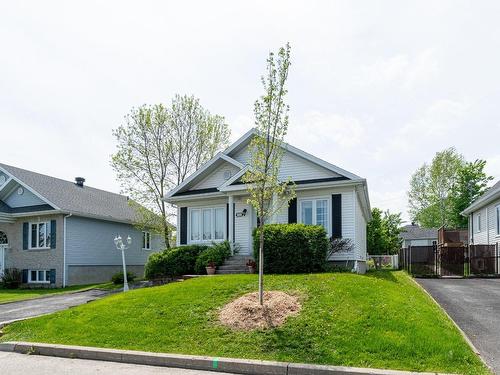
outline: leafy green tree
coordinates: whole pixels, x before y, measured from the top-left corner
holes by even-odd
[[[367,250],[369,255],[388,255],[397,253],[401,246],[401,239],[400,237],[402,220],[401,219],[401,213],[393,214],[388,211],[384,212],[377,208],[372,208],[372,219],[367,226]],[[380,265],[376,258],[374,258],[375,265],[378,269]]]
[[[451,222],[455,228],[466,228],[468,223],[468,218],[460,214],[466,208],[487,190],[488,183],[494,178],[489,176],[483,171],[486,164],[486,160],[476,160],[473,162],[467,162],[459,169],[458,174],[457,183],[452,189],[451,197],[452,213]]]
[[[276,57],[271,51],[267,60],[267,75],[261,79],[266,93],[256,101],[254,107],[255,122],[257,127],[257,133],[250,143],[249,150],[250,158],[249,169],[241,180],[246,183],[249,196],[248,203],[253,206],[259,219],[258,231],[259,235],[259,303],[263,306],[263,266],[264,236],[263,227],[271,216],[277,212],[294,197],[294,187],[291,181],[280,181],[279,172],[284,149],[282,143],[287,132],[289,120],[288,116],[289,106],[284,102],[287,91],[285,85],[287,80],[290,63],[290,47],[288,43],[285,48],[281,47]]]
[[[229,140],[230,130],[223,117],[211,114],[199,104],[199,100],[191,96],[176,96],[169,107],[162,104],[154,105],[145,105],[133,109],[125,117],[125,123],[113,131],[117,144],[117,150],[112,156],[111,164],[122,187],[122,192],[131,197],[130,203],[137,211],[137,227],[147,228],[163,236],[166,247],[170,248],[171,226],[168,221],[172,210],[163,199],[164,195],[198,168],[203,163],[213,157],[217,151],[227,146]]]
[[[439,227],[443,225],[448,226],[451,224],[451,220],[453,209],[451,198],[450,200],[452,188],[458,182],[458,172],[465,163],[463,156],[458,153],[454,148],[448,148],[441,152],[437,152],[430,165],[426,163],[413,174],[410,181],[410,189],[408,193],[409,200],[410,214],[413,221],[417,222],[423,227]]]

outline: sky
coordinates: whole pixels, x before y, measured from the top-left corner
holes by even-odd
[[[253,126],[253,103],[262,92],[260,77],[264,72],[267,55],[289,41],[293,51],[288,83],[290,112],[290,124],[287,142],[367,179],[372,207],[399,212],[408,220],[407,193],[411,174],[438,151],[453,146],[469,160],[487,159],[486,171],[496,179],[500,178],[500,8],[500,2],[496,1],[242,1],[5,1],[0,1],[0,162],[69,180],[77,176],[85,176],[88,185],[116,192],[121,190],[110,164],[110,157],[116,148],[112,130],[122,124],[124,116],[134,107],[144,104],[169,103],[176,93],[195,95],[207,109],[226,118],[235,140]]]

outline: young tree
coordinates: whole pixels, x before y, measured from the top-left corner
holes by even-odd
[[[253,206],[259,218],[258,232],[259,236],[259,303],[263,306],[263,269],[264,235],[263,228],[269,218],[277,212],[295,196],[293,183],[289,180],[283,181],[279,179],[279,171],[284,150],[282,144],[288,128],[288,117],[289,107],[284,100],[287,93],[285,86],[287,80],[290,63],[290,46],[288,43],[285,48],[281,48],[276,56],[271,52],[267,61],[267,71],[266,76],[262,78],[265,94],[255,102],[254,110],[257,133],[249,145],[250,167],[248,171],[243,177],[243,182],[247,184],[247,189],[250,196],[247,202]]]
[[[161,104],[152,106],[145,105],[132,110],[125,118],[125,123],[112,132],[117,141],[117,151],[112,157],[111,163],[121,184],[123,191],[132,198],[131,203],[138,213],[138,227],[151,229],[163,235],[166,247],[170,247],[170,225],[168,221],[170,208],[163,200],[164,194],[180,183],[203,163],[213,157],[217,151],[227,146],[229,140],[230,130],[223,117],[211,114],[199,104],[199,100],[191,96],[175,96],[170,108]]]
[[[457,179],[456,185],[452,188],[451,197],[452,214],[451,221],[455,228],[466,228],[468,223],[468,218],[461,215],[461,212],[466,209],[469,205],[486,191],[488,183],[494,178],[485,174],[484,169],[486,164],[486,160],[477,160],[473,162],[467,162],[459,169]]]
[[[454,148],[449,148],[441,152],[437,152],[430,165],[425,164],[414,173],[410,181],[410,189],[408,193],[411,219],[424,227],[437,227],[450,225],[450,220],[452,209],[450,197],[452,189],[455,185],[458,179],[458,172],[465,162],[463,156],[458,153]]]

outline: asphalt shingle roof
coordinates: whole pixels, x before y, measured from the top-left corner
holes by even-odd
[[[438,237],[438,230],[433,228],[422,228],[417,225],[409,225],[405,226],[400,234],[401,238],[405,240],[422,239],[433,239]]]
[[[72,213],[77,215],[97,217],[114,221],[134,222],[136,218],[136,212],[129,204],[126,196],[102,190],[88,186],[80,187],[73,182],[68,181],[30,171],[0,163],[1,167],[49,201],[63,211]]]

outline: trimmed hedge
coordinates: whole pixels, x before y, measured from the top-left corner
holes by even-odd
[[[117,285],[125,283],[124,282],[124,275],[123,271],[116,273],[112,276],[111,280],[113,284]],[[133,282],[137,277],[134,273],[127,271],[127,281],[129,282]]]
[[[226,258],[228,258],[231,254],[231,250],[230,245],[228,241],[225,241],[221,243],[215,243],[210,247],[201,253],[196,260],[195,267],[195,272],[198,274],[206,274],[206,267],[210,262],[214,262],[217,267],[223,264]]]
[[[326,267],[329,242],[325,229],[321,226],[316,226],[300,224],[268,224],[263,227],[264,233],[264,272],[282,274],[319,272],[324,271]],[[258,263],[259,247],[259,231],[257,227],[253,233],[254,257]]]
[[[157,253],[152,253],[149,257],[145,267],[145,277],[148,279],[152,279],[160,277],[172,277],[187,274],[193,274],[196,260],[200,253],[208,249],[208,246],[200,245],[188,245],[170,249]]]

